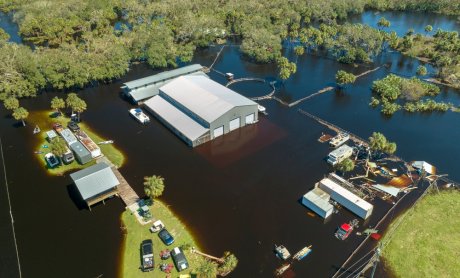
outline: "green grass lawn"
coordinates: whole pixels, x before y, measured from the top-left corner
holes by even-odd
[[[434,193],[425,196],[416,206],[413,210],[409,211],[401,225],[397,228],[393,237],[383,251],[383,257],[386,263],[398,277],[460,277],[460,217],[458,217],[460,210],[460,192],[456,191],[445,191],[438,194]],[[387,235],[384,236],[383,242],[387,241]],[[393,228],[391,225],[389,231]],[[398,223],[397,219],[394,223]]]
[[[51,130],[53,123],[61,123],[65,128],[70,120],[70,118],[62,116],[58,117],[54,117],[55,112],[49,110],[47,111],[40,111],[30,112],[29,119],[41,128],[41,132],[37,138],[36,143],[36,151],[42,151],[42,154],[35,154],[35,155],[46,170],[47,169],[47,165],[44,159],[45,154],[50,151],[49,148],[42,147],[50,145],[46,138],[46,131]],[[105,145],[100,145],[101,151],[109,160],[119,167],[123,165],[125,158],[121,151],[117,150],[113,144],[109,144]],[[62,175],[66,172],[82,169],[95,164],[95,160],[94,160],[84,165],[82,165],[75,161],[67,165],[62,164],[59,166],[52,169],[48,169],[48,172],[53,175]],[[86,123],[79,123],[80,128],[88,134],[94,142],[106,141],[108,139],[103,138],[93,131],[91,129]]]
[[[161,250],[167,249],[171,250],[175,247],[179,247],[185,244],[195,247],[198,247],[191,234],[187,231],[185,226],[180,221],[164,204],[157,200],[151,208],[151,212],[155,220],[160,220],[164,223],[167,230],[171,233],[175,240],[172,245],[166,246],[159,238],[157,234],[149,231],[150,225],[142,226],[136,219],[134,215],[128,210],[122,213],[121,217],[123,225],[126,229],[125,234],[123,254],[122,277],[126,278],[137,277],[165,277],[165,273],[161,272],[158,267],[161,262],[173,263],[171,258],[164,261],[161,260],[159,254]],[[142,272],[140,268],[141,264],[140,253],[140,243],[146,239],[152,239],[154,252],[155,268],[152,272]],[[179,273],[181,274],[191,274],[197,266],[199,266],[204,258],[196,254],[192,254],[189,250],[185,250],[184,252],[191,268]],[[171,277],[177,277],[180,275],[174,267]]]

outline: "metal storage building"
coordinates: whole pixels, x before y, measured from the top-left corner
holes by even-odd
[[[328,217],[332,214],[333,210],[333,206],[329,203],[330,197],[331,196],[319,188],[317,187],[316,187],[310,191],[303,196],[302,200],[302,204],[316,213],[323,218],[327,218]]]
[[[344,188],[328,178],[324,178],[318,183],[318,187],[330,195],[332,199],[333,199],[343,206],[363,219],[367,219],[372,213],[373,209],[373,205],[364,200],[348,190]]]
[[[72,151],[74,152],[76,160],[81,164],[85,164],[91,161],[92,159],[91,153],[79,142],[78,141],[73,143],[69,146]]]
[[[137,104],[141,101],[152,97],[159,94],[159,88],[168,83],[175,78],[184,75],[198,75],[207,76],[203,71],[203,66],[196,64],[191,65],[172,70],[163,72],[147,77],[139,79],[124,83],[121,88],[123,91],[124,95],[128,97],[133,103]]]
[[[151,98],[144,103],[147,109],[164,124],[189,145],[194,147],[248,124],[252,124],[258,122],[258,105],[253,101],[237,93],[206,77],[204,76],[180,76],[159,89],[158,95]]]
[[[99,163],[84,169],[71,174],[70,175],[78,190],[83,200],[87,203],[88,207],[94,204],[104,200],[108,198],[118,194],[118,186],[120,183],[113,172],[109,165],[105,163]]]

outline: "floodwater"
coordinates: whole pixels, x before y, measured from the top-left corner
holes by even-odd
[[[307,215],[308,210],[299,203],[301,197],[331,169],[323,160],[329,151],[329,147],[316,141],[322,132],[331,132],[296,111],[300,108],[323,118],[365,138],[375,131],[382,132],[399,146],[397,154],[407,160],[427,160],[455,180],[460,180],[457,158],[460,154],[460,130],[457,125],[460,114],[449,112],[442,114],[408,114],[399,112],[390,118],[383,117],[380,112],[368,106],[371,95],[370,88],[372,81],[391,72],[410,76],[414,74],[419,62],[394,52],[385,52],[373,64],[354,68],[320,57],[305,55],[298,59],[298,72],[278,88],[277,96],[289,103],[333,84],[336,71],[342,69],[359,73],[378,66],[383,66],[378,70],[357,80],[356,84],[340,92],[333,91],[313,98],[293,108],[287,108],[272,100],[260,102],[267,108],[269,116],[263,116],[257,125],[247,127],[192,150],[155,119],[147,126],[141,126],[128,115],[129,104],[120,97],[120,86],[122,82],[150,75],[154,72],[143,65],[137,65],[122,79],[111,84],[85,89],[79,93],[88,103],[88,109],[81,118],[105,138],[114,140],[116,145],[127,157],[126,163],[120,170],[130,184],[142,195],[142,177],[155,174],[165,177],[166,189],[162,198],[183,221],[196,237],[205,252],[218,256],[228,250],[235,254],[241,263],[230,277],[271,277],[274,270],[281,264],[272,251],[275,244],[285,244],[293,253],[307,245],[313,245],[313,251],[307,258],[293,266],[292,272],[299,277],[330,277],[359,243],[361,238],[354,236],[342,243],[332,236],[338,225],[353,218],[351,213],[343,211],[333,216],[325,223],[318,217],[313,218]],[[114,199],[96,207],[91,211],[79,208],[72,200],[71,181],[69,177],[49,177],[33,157],[33,121],[25,128],[19,127],[2,107],[0,111],[0,129],[22,273],[26,277],[117,277],[122,242],[119,217],[124,208],[120,199]],[[236,77],[248,77],[275,78],[277,69],[272,65],[258,65],[245,60],[234,46],[225,48],[214,67],[217,71],[234,73]],[[17,277],[17,266],[3,176],[0,183],[1,255],[0,273],[6,277]],[[268,86],[258,83],[247,82],[232,85],[232,89],[247,96],[263,95],[271,91]],[[21,100],[21,104],[30,110],[48,109],[50,100],[60,93],[45,93],[34,99]],[[210,65],[220,47],[198,51],[194,61],[206,65]],[[391,205],[377,200],[373,217],[364,225],[374,225]],[[460,92],[445,88],[438,98],[460,105]],[[418,20],[419,14],[407,14],[406,28],[422,29],[427,22]],[[437,15],[422,16],[436,22],[447,22],[443,29],[448,29],[452,22]],[[226,79],[212,71],[210,77],[224,84]]]

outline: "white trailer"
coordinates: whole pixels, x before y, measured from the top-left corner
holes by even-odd
[[[323,218],[327,218],[328,217],[332,214],[333,210],[333,206],[329,203],[330,197],[331,196],[319,188],[315,186],[315,188],[304,195],[302,199],[302,204],[316,213]]]
[[[353,193],[339,185],[330,179],[329,178],[325,178],[320,181],[318,187],[331,196],[331,198],[361,218],[366,219],[372,214],[373,209],[373,205],[369,203]]]
[[[353,154],[353,148],[345,144],[341,146],[333,151],[329,153],[328,157],[327,162],[334,166],[349,157]]]

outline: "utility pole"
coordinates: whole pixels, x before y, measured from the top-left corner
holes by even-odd
[[[373,263],[373,267],[370,278],[374,278],[374,276],[378,262],[379,262],[380,253],[381,251],[379,247],[376,250],[374,264]]]

